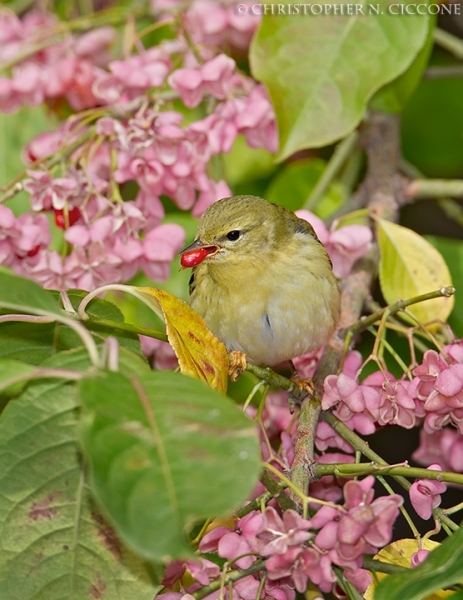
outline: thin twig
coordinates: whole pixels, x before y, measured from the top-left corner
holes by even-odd
[[[456,291],[453,286],[447,286],[435,291],[424,294],[405,300],[400,300],[390,305],[376,311],[367,317],[362,318],[351,326],[349,330],[352,335],[356,335],[360,332],[365,330],[383,317],[383,315],[387,312],[389,316],[397,313],[407,307],[414,304],[441,297],[451,297]]]
[[[426,179],[416,179],[409,182],[405,187],[404,192],[407,198],[412,198],[416,199],[425,198],[433,198],[443,196],[463,197],[463,180]]]
[[[442,65],[438,66],[428,67],[424,73],[424,79],[431,79],[454,78],[463,78],[463,65]]]
[[[416,479],[427,479],[441,481],[463,485],[463,474],[415,467],[411,467],[406,464],[398,465],[379,465],[375,462],[359,463],[325,464],[317,463],[313,468],[314,475],[318,478],[328,475],[334,475],[340,477],[356,476],[369,474],[376,475],[380,475],[401,476]]]
[[[463,60],[463,41],[459,38],[439,28],[435,28],[433,32],[433,37],[435,43],[449,52],[459,59]]]
[[[340,170],[343,165],[350,156],[356,145],[359,137],[357,131],[355,130],[337,145],[335,150],[322,174],[316,184],[310,195],[304,204],[303,208],[310,210],[314,209]]]
[[[265,567],[265,562],[262,560],[257,560],[251,567],[245,570],[239,569],[229,572],[225,577],[225,585],[230,582],[234,582],[255,573],[262,571]],[[196,600],[200,600],[213,592],[217,591],[221,586],[223,582],[221,578],[214,581],[207,586],[202,587],[198,591],[191,594]]]

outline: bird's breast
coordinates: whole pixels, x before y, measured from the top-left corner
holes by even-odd
[[[298,254],[291,256],[276,257],[266,262],[259,256],[236,268],[210,268],[206,265],[200,265],[195,275],[196,286],[190,301],[193,308],[202,315],[211,331],[224,342],[229,350],[239,350],[245,353],[250,361],[259,364],[274,365],[316,349],[325,344],[336,324],[339,310],[339,294],[336,281],[329,267],[323,269],[313,257],[309,260],[301,249],[296,249]]]

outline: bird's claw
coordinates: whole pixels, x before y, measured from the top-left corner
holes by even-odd
[[[246,356],[243,352],[239,351],[231,351],[230,356],[229,375],[232,381],[235,382],[246,368],[247,364]]]
[[[314,384],[311,378],[300,378],[298,377],[294,379],[294,383],[295,385],[298,389],[301,394],[304,392],[308,395],[311,396],[313,395],[315,388],[314,389]]]

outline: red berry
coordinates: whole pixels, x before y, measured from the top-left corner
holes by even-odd
[[[193,267],[199,264],[209,255],[217,251],[217,246],[208,246],[210,247],[205,247],[188,251],[182,254],[181,259],[181,264],[183,268]]]
[[[28,257],[32,257],[34,256],[39,252],[40,248],[40,244],[37,245],[29,251],[28,250],[27,255]]]
[[[63,209],[54,209],[54,219],[56,226],[64,230],[65,229],[70,226],[77,222],[81,215],[80,211],[78,207],[74,207],[68,211],[68,219],[66,219]]]

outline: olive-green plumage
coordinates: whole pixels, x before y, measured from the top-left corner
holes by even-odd
[[[221,200],[210,206],[200,220],[194,247],[216,247],[213,251],[194,267],[190,288],[190,305],[202,316],[213,333],[226,344],[228,350],[238,350],[244,352],[250,362],[271,366],[323,346],[332,333],[339,317],[340,305],[339,291],[326,250],[317,238],[311,225],[284,208],[254,196],[237,196]]]

